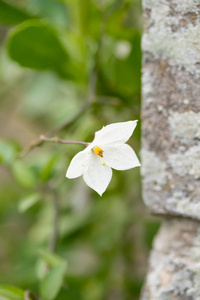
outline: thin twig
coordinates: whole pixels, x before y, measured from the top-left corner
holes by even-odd
[[[45,136],[41,135],[40,138],[41,141],[49,142],[53,142],[63,144],[78,144],[83,145],[87,147],[89,144],[90,143],[79,141],[72,141],[59,139],[58,137],[49,138]]]
[[[52,197],[52,202],[54,211],[54,215],[53,228],[52,233],[49,244],[49,249],[51,252],[55,252],[56,247],[59,236],[59,224],[60,212],[60,208],[58,200],[57,194],[54,188],[51,187]]]
[[[91,99],[88,96],[88,100],[84,102],[83,106],[80,109],[73,117],[65,122],[55,129],[52,130],[47,133],[46,136],[51,136],[60,132],[68,128],[78,120],[87,110],[91,105],[92,103]]]
[[[20,157],[22,157],[29,153],[31,150],[37,147],[42,145],[45,142],[52,142],[62,144],[76,144],[83,145],[87,147],[89,144],[90,143],[79,141],[72,141],[59,139],[58,137],[54,137],[50,138],[46,136],[42,135],[40,135],[39,138],[34,141],[32,141],[28,147],[29,148],[24,149],[24,151],[20,153]]]
[[[95,101],[96,90],[97,84],[97,76],[99,61],[100,54],[102,46],[104,33],[105,32],[106,24],[106,17],[104,11],[104,7],[102,7],[102,15],[101,30],[99,38],[98,43],[97,51],[94,60],[94,65],[89,78],[89,91],[88,96],[82,107],[80,109],[73,117],[65,122],[57,128],[50,131],[45,134],[41,140],[41,135],[38,139],[31,141],[29,145],[20,153],[19,157],[22,157],[26,155],[30,152],[35,148],[42,145],[44,141],[47,141],[47,138],[51,137],[51,136],[60,132],[68,128],[84,115],[84,114],[88,109]],[[67,144],[67,142],[63,142],[63,141],[56,138],[56,140],[50,140],[53,142],[62,143]],[[88,143],[80,142],[76,142],[76,144],[81,144],[87,146]]]
[[[96,99],[97,97],[97,101],[95,101],[99,104],[106,104],[116,106],[122,105],[121,104],[120,98],[108,96],[97,96]]]
[[[26,290],[24,293],[24,300],[42,300],[40,298],[33,294],[33,292],[29,290]]]

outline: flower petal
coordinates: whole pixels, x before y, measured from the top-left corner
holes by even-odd
[[[120,145],[124,143],[129,139],[133,132],[137,124],[137,120],[133,121],[121,122],[108,125],[104,127],[100,130],[96,132],[94,141],[92,141],[100,147],[104,145],[109,145],[111,146]]]
[[[106,165],[103,165],[100,157],[96,155],[91,153],[91,155],[89,159],[87,169],[83,176],[84,180],[88,186],[95,190],[101,197],[103,193],[105,191],[107,187],[110,182],[112,175],[112,171],[110,167]]]
[[[89,152],[87,148],[85,149],[74,156],[69,166],[67,171],[66,176],[67,177],[71,179],[71,178],[75,178],[80,176],[83,175],[84,172],[86,168],[87,163],[89,158],[89,155],[90,149]]]
[[[134,151],[129,145],[125,144],[117,148],[111,147],[105,147],[104,150],[104,157],[103,157],[105,164],[106,164],[112,168],[118,170],[125,170],[133,168],[141,165]]]

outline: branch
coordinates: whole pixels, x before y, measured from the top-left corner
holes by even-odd
[[[100,52],[102,47],[103,37],[105,30],[105,15],[103,7],[102,9],[102,15],[101,30],[98,42],[97,50],[94,59],[94,65],[91,71],[91,73],[89,77],[89,91],[87,100],[85,102],[81,108],[71,119],[63,123],[62,125],[46,134],[46,136],[50,136],[59,132],[65,129],[66,129],[83,115],[83,114],[95,101],[97,76],[98,67]]]
[[[91,73],[89,79],[89,91],[88,96],[82,107],[80,109],[73,117],[65,122],[57,128],[47,132],[45,136],[41,135],[38,139],[31,141],[29,145],[25,148],[19,156],[22,157],[26,155],[35,148],[42,145],[44,141],[48,141],[65,144],[73,144],[71,143],[77,144],[81,144],[87,146],[88,144],[89,143],[79,142],[74,142],[64,141],[57,138],[48,138],[53,135],[58,133],[68,128],[78,120],[87,110],[95,101],[97,83],[97,76],[99,60],[100,52],[102,47],[103,37],[105,31],[106,19],[103,7],[102,8],[102,15],[101,30],[98,42],[98,45],[96,53],[94,59],[94,65],[91,71]]]
[[[83,145],[87,147],[90,143],[79,141],[72,141],[59,139],[58,137],[49,138],[45,136],[41,135],[40,138],[41,142],[53,142],[63,144],[78,144]]]
[[[97,97],[97,102],[95,103],[102,104],[106,104],[116,106],[122,105],[121,104],[120,98],[108,96],[97,96],[96,99]]]
[[[29,290],[26,290],[24,293],[24,300],[42,300],[40,298],[33,294],[33,292]]]
[[[50,131],[45,135],[47,136],[51,136],[58,133],[59,132],[68,128],[73,124],[85,113],[92,103],[92,100],[89,96],[87,101],[85,101],[85,102],[79,111],[70,119],[65,122],[57,128]]]
[[[42,135],[40,135],[38,139],[32,141],[28,147],[22,152],[21,151],[20,157],[24,157],[26,155],[32,150],[37,147],[41,146],[44,142],[52,142],[62,144],[76,144],[83,145],[87,147],[90,143],[79,141],[72,141],[59,139],[58,137],[54,137],[50,138],[46,136]]]
[[[52,201],[54,212],[54,217],[53,226],[52,235],[49,244],[49,250],[52,252],[54,252],[56,247],[59,235],[59,224],[60,212],[60,208],[58,200],[58,197],[56,192],[54,188],[51,188],[52,194]]]

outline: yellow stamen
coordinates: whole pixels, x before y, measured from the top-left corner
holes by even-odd
[[[102,163],[103,166],[105,166],[105,164],[103,160],[103,151],[100,147],[96,146],[92,148],[92,150],[95,154],[100,156]]]
[[[103,157],[103,150],[99,147],[97,146],[93,148],[92,149],[95,154],[101,156],[99,157]]]

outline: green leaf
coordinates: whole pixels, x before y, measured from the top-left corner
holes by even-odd
[[[64,263],[66,266],[66,263],[62,258],[55,254],[46,250],[41,250],[43,249],[39,250],[39,254],[40,258],[46,262],[47,263],[49,267],[55,267],[61,264],[62,263]]]
[[[49,272],[46,276],[41,282],[41,295],[44,300],[51,300],[55,299],[55,298],[59,292],[62,286],[65,274],[66,268],[66,263],[61,263],[49,271]]]
[[[31,15],[19,8],[8,3],[4,1],[0,0],[0,23],[2,23],[6,25],[15,25],[20,23],[28,19],[33,18]]]
[[[58,161],[59,157],[58,155],[55,155],[51,157],[50,158],[47,162],[45,166],[42,170],[40,174],[40,179],[45,182],[46,181],[50,178],[51,178],[53,171],[54,166],[55,166]]]
[[[43,17],[56,27],[61,27],[65,30],[68,25],[69,21],[68,10],[65,3],[60,1],[50,0],[29,0],[29,3],[30,11],[34,11],[38,13],[39,15]]]
[[[2,140],[0,140],[0,162],[4,163],[8,165],[9,165],[15,160],[17,152],[18,152],[17,146],[13,142]]]
[[[32,188],[35,186],[36,182],[36,178],[33,172],[23,161],[19,160],[16,160],[12,165],[12,171],[15,178],[19,184],[23,187],[28,188]]]
[[[62,77],[69,78],[71,73],[72,69],[70,65],[69,56],[66,50],[60,40],[58,36],[56,31],[47,24],[43,22],[34,20],[35,21],[26,21],[21,24],[14,29],[11,33],[9,37],[8,44],[8,51],[11,58],[22,66],[38,70],[53,70]]]
[[[28,195],[28,196],[24,198],[19,202],[18,209],[20,213],[24,213],[25,212],[38,202],[41,198],[41,195],[38,193],[33,193],[35,194]]]
[[[136,30],[132,32],[132,36],[127,40],[118,40],[108,37],[105,39],[104,48],[104,56],[102,59],[102,63],[100,67],[102,70],[103,76],[100,77],[104,80],[102,89],[112,96],[116,96],[120,98],[125,101],[132,103],[134,97],[138,98],[140,94],[141,84],[141,49],[140,51],[141,36],[139,31]],[[129,45],[128,53],[123,58],[123,49],[119,51],[118,47],[121,43],[121,45],[125,44],[125,53],[127,50],[127,46]]]
[[[0,300],[24,300],[24,291],[16,287],[4,285],[0,285]]]

